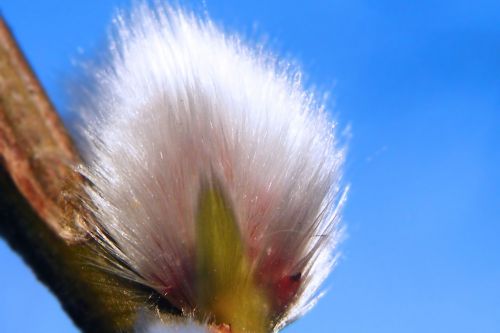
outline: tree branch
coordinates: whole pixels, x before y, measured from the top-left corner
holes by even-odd
[[[84,222],[85,212],[80,204],[82,179],[73,169],[79,159],[70,139],[52,105],[18,47],[4,20],[0,18],[0,233],[31,267],[39,279],[53,291],[77,326],[87,332],[112,332],[132,330],[140,298],[135,297],[137,288],[100,268],[89,265],[89,258],[93,257],[92,262],[99,264],[95,242],[87,234]]]

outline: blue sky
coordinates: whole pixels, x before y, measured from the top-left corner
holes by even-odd
[[[337,267],[326,283],[328,292],[312,312],[287,329],[287,333],[300,332],[393,333],[400,332],[500,332],[500,1],[359,1],[222,1],[189,1],[187,6],[201,12],[206,9],[211,17],[230,31],[240,33],[251,39],[267,38],[271,51],[297,60],[305,71],[308,82],[321,90],[331,92],[330,108],[342,127],[352,128],[345,176],[351,188],[344,220],[349,235],[341,246],[342,256]],[[65,110],[64,81],[74,70],[71,60],[80,58],[79,51],[90,54],[101,46],[114,8],[125,5],[128,1],[0,0],[0,10],[10,24],[28,58],[59,110]],[[4,287],[0,305],[0,331],[70,332],[76,331],[55,300],[2,241],[0,247],[0,284]]]

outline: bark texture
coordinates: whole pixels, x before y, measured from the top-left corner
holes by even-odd
[[[46,284],[59,299],[63,307],[78,327],[87,332],[112,332],[132,330],[138,304],[147,296],[147,292],[137,292],[138,288],[105,271],[105,261],[100,257],[98,248],[92,238],[88,236],[85,221],[90,220],[80,203],[84,195],[78,190],[84,180],[73,170],[79,159],[76,151],[61,121],[14,39],[4,20],[0,16],[0,233],[14,250],[18,252],[35,273],[39,280]]]

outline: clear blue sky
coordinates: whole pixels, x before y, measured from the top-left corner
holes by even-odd
[[[345,215],[348,237],[341,247],[343,255],[326,285],[329,291],[312,312],[288,328],[285,332],[406,333],[416,332],[500,333],[500,1],[428,1],[337,0],[285,1],[226,1],[206,0],[206,7],[213,20],[229,29],[253,38],[267,36],[274,51],[294,58],[301,64],[310,82],[332,94],[331,108],[343,127],[350,126],[352,131],[346,174],[351,190]],[[36,72],[59,109],[64,110],[64,78],[72,73],[71,60],[79,57],[78,50],[91,51],[101,45],[114,8],[127,1],[0,0],[0,8],[13,29]],[[0,241],[0,283],[2,290],[0,301],[0,331],[71,332],[75,330],[55,300],[5,244]],[[204,11],[202,2],[190,1],[190,7]]]

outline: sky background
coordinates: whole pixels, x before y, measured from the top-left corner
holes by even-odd
[[[341,127],[352,129],[344,178],[352,186],[344,216],[348,235],[341,247],[342,255],[336,268],[326,282],[327,294],[309,314],[284,331],[288,333],[308,332],[383,333],[417,332],[500,333],[500,1],[402,1],[360,0],[338,1],[224,1],[189,1],[186,6],[202,13],[206,10],[217,23],[252,40],[268,39],[269,50],[294,59],[303,67],[309,85],[331,93],[330,109]],[[74,72],[72,61],[91,54],[102,45],[115,7],[125,7],[129,1],[55,1],[0,0],[0,7],[36,72],[59,110],[66,110],[64,80]],[[0,301],[0,332],[72,332],[76,330],[55,299],[5,243],[0,240],[0,283],[2,290]]]

